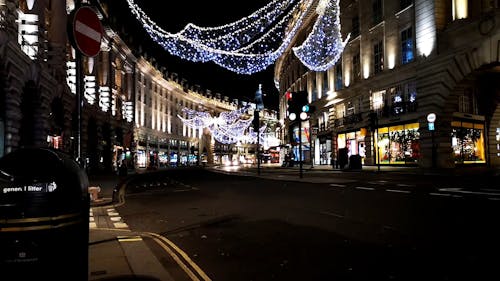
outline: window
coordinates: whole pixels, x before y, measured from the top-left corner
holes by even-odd
[[[342,89],[342,64],[340,61],[335,67],[335,90],[339,90]]]
[[[351,38],[355,38],[359,35],[360,29],[359,22],[359,18],[358,16],[354,16],[352,19],[352,32],[351,30],[352,35]]]
[[[453,20],[464,19],[468,17],[468,0],[452,0],[452,16]]]
[[[401,32],[401,44],[402,64],[406,64],[414,60],[414,47],[412,29],[413,28],[409,27]]]
[[[466,164],[481,163],[485,163],[485,157],[486,153],[485,149],[484,130],[484,124],[472,122],[465,122],[456,120],[451,122],[452,128],[451,136],[452,140],[452,147],[455,159],[455,163]]]
[[[357,54],[353,56],[352,60],[353,76],[353,81],[359,80],[361,77],[360,57],[359,51]]]
[[[372,15],[373,25],[375,25],[381,22],[382,20],[383,13],[382,4],[382,0],[372,0],[372,9],[373,7]]]
[[[373,93],[371,99],[372,105],[372,109],[374,110],[378,110],[382,109],[384,105],[384,101],[385,91],[378,91]]]
[[[384,66],[384,56],[383,43],[382,41],[378,41],[373,45],[374,63],[374,73],[378,73],[382,71]]]
[[[326,72],[322,73],[323,79],[322,87],[323,89],[322,94],[323,96],[326,95],[326,94],[329,90],[329,86],[328,71],[324,71]]]

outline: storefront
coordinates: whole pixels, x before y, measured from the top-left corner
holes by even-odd
[[[299,126],[297,125],[293,127],[292,134],[292,142],[293,160],[299,161],[300,148],[299,144],[302,144],[302,155],[301,160],[309,164],[311,160],[310,141],[310,137],[309,122],[302,122],[301,126],[301,133],[299,139]]]
[[[376,163],[385,164],[391,164],[404,165],[417,164],[418,159],[420,156],[420,146],[419,123],[408,123],[410,124],[405,124],[379,128],[375,132],[375,147],[377,148],[376,155]]]
[[[452,121],[452,146],[454,157],[455,164],[482,164],[486,163],[485,152],[484,123],[479,121]]]
[[[367,129],[361,128],[360,130],[352,132],[340,133],[337,134],[337,149],[347,148],[348,158],[352,155],[360,155],[363,163],[366,156],[365,138],[367,135]]]
[[[315,141],[315,164],[324,165],[330,165],[331,163],[332,141],[330,135],[320,135]]]

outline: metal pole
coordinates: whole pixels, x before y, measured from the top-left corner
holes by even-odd
[[[257,165],[258,175],[260,175],[261,174],[260,163],[261,162],[260,157],[260,129],[257,125]],[[258,115],[259,115],[259,111],[257,110],[255,114]]]
[[[380,171],[380,154],[378,144],[378,140],[376,142],[376,149],[377,165],[377,169],[379,173]],[[378,119],[378,115],[377,114],[376,123],[376,138],[378,139],[379,131]]]
[[[76,54],[76,91],[77,91],[76,95],[77,119],[77,160],[81,168],[84,168],[84,162],[82,158],[81,151],[81,133],[82,129],[81,122],[82,95],[83,87],[83,77],[82,72],[83,74],[82,63],[82,55],[77,49]]]
[[[432,168],[436,168],[436,149],[434,135],[434,130],[431,131],[432,148]]]
[[[299,177],[302,178],[303,178],[303,172],[302,155],[302,141],[301,132],[302,128],[301,124],[302,122],[299,117],[299,158],[298,156],[299,162]]]

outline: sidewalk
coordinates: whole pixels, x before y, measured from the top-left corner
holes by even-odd
[[[122,181],[117,175],[110,174],[108,175],[101,175],[89,176],[89,187],[99,187],[100,189],[97,200],[91,202],[89,230],[89,266],[88,280],[99,280],[103,281],[108,280],[130,280],[169,281],[173,279],[142,239],[140,235],[132,232],[126,227],[122,227],[126,223],[120,222],[116,222],[108,216],[114,212],[113,197],[115,190]],[[117,224],[120,228],[115,228]]]

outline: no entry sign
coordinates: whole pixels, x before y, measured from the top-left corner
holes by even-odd
[[[103,34],[103,30],[102,25],[95,11],[89,6],[82,6],[75,9],[70,16],[70,22],[69,36],[74,48],[81,52],[84,56],[92,57],[96,56],[100,50],[101,41]]]

